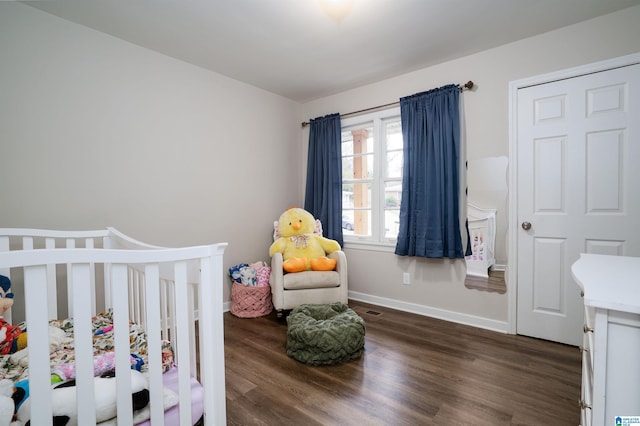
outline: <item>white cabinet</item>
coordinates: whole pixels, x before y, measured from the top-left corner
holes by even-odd
[[[582,254],[579,260],[572,265],[572,273],[583,292],[585,305],[582,368],[581,424],[599,426],[616,425],[616,416],[640,416],[640,258],[634,257]]]
[[[581,426],[592,426],[591,416],[593,401],[593,374],[594,332],[595,312],[593,308],[585,306],[584,327],[584,332],[582,350],[582,384],[580,405],[581,407]]]

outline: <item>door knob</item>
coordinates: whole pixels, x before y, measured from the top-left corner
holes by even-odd
[[[531,229],[531,224],[532,223],[524,221],[526,222],[521,223],[523,224],[521,225],[524,230],[528,230]]]

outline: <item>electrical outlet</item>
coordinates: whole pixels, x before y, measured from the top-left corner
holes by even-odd
[[[404,272],[403,275],[403,284],[406,285],[410,284],[410,274],[408,272]]]

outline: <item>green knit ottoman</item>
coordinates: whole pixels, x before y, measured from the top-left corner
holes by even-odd
[[[287,318],[287,354],[297,360],[306,364],[315,365],[327,365],[339,363],[360,357],[364,350],[365,321],[345,304],[339,303],[332,304],[310,304],[302,305],[294,309]]]

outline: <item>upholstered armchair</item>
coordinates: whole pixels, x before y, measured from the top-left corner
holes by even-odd
[[[347,261],[344,252],[340,250],[329,254],[328,257],[336,260],[336,269],[332,271],[307,271],[291,273],[284,272],[282,253],[275,253],[271,259],[271,269],[270,282],[273,305],[278,317],[282,317],[282,311],[292,309],[302,304],[323,304],[337,302],[348,304]]]

